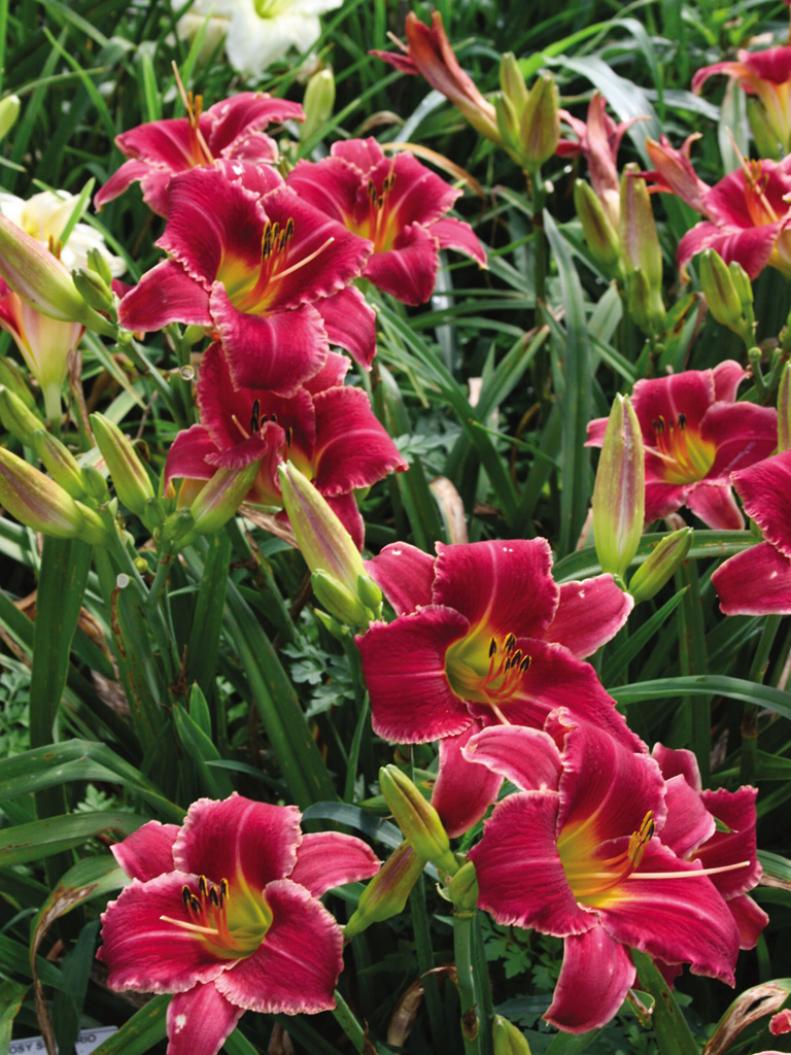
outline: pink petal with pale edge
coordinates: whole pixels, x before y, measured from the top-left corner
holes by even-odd
[[[218,991],[213,982],[196,986],[185,993],[177,994],[170,1002],[167,1013],[168,1055],[217,1055],[225,1041],[233,1031],[244,1011],[228,1001]]]
[[[202,285],[190,277],[179,264],[167,259],[142,276],[139,282],[122,299],[119,306],[119,321],[128,331],[143,332],[159,330],[171,322],[179,322],[201,326],[211,326],[212,320],[209,310],[209,297]]]
[[[421,743],[460,733],[473,722],[466,705],[452,692],[445,670],[445,657],[449,646],[467,632],[469,625],[465,618],[450,608],[432,605],[398,618],[390,624],[374,623],[365,634],[356,638],[361,657],[364,677],[370,693],[372,727],[377,734],[387,740],[399,743]]]
[[[196,135],[187,118],[174,118],[145,123],[123,132],[115,138],[117,145],[127,157],[134,158],[163,165],[173,172],[179,172],[189,168],[198,162]],[[208,134],[211,121],[204,114],[200,121],[200,129],[203,134]]]
[[[470,852],[469,857],[474,863],[479,886],[479,906],[489,912],[501,924],[532,928],[559,937],[583,933],[596,925],[596,914],[577,903],[569,885],[557,850],[556,831],[559,797],[553,790],[514,793],[501,801],[485,824],[483,838]]]
[[[645,491],[645,524],[648,525],[654,521],[668,515],[684,505],[686,494],[686,487],[682,485],[667,484],[656,482],[650,482],[647,479]],[[646,477],[650,476],[647,470]]]
[[[386,430],[373,413],[366,393],[362,390],[349,387],[334,387],[314,396],[316,420],[316,443],[314,457],[314,484],[324,495],[331,496],[371,485],[395,470],[404,470],[408,467]]]
[[[392,180],[391,188],[384,196],[382,209],[385,223],[389,220],[401,230],[416,223],[429,229],[435,238],[439,238],[439,232],[433,232],[433,224],[449,210],[461,195],[461,191],[448,184],[409,153],[403,152],[390,159],[384,159],[369,172],[369,177],[378,188],[388,175]]]
[[[772,1016],[769,1025],[769,1033],[774,1036],[784,1035],[791,1032],[791,1009],[783,1009]]]
[[[633,407],[641,425],[644,441],[653,446],[655,439],[654,422],[661,418],[666,422],[676,422],[680,413],[686,417],[687,428],[697,429],[714,399],[714,379],[712,370],[689,370],[659,378],[642,380],[635,384],[632,399]]]
[[[298,849],[296,865],[290,876],[290,880],[303,886],[316,898],[330,889],[348,883],[370,878],[378,872],[381,863],[368,845],[358,838],[335,832],[305,834]]]
[[[716,530],[744,530],[744,519],[736,502],[730,484],[723,482],[708,482],[704,481],[690,487],[685,496],[685,505],[708,526]]]
[[[500,726],[489,727],[471,736],[462,753],[468,763],[476,763],[486,767],[515,784],[521,790],[557,790],[561,773],[561,758],[555,741],[544,731],[520,726]]]
[[[239,137],[258,131],[275,122],[280,123],[286,120],[304,120],[304,110],[300,104],[256,92],[244,92],[216,103],[205,112],[210,124],[208,143],[215,156],[222,152],[235,153],[234,147]]]
[[[749,866],[712,876],[712,882],[726,899],[746,893],[758,883],[762,874],[762,869],[757,859],[756,834],[756,807],[757,789],[750,786],[743,786],[732,792],[722,788],[714,790],[704,790],[701,795],[704,806],[728,830],[718,830],[694,855],[707,868],[727,866],[749,861]]]
[[[364,184],[360,171],[339,157],[332,156],[319,162],[299,161],[287,177],[287,185],[305,201],[328,216],[340,223],[347,223],[355,212],[359,193]]]
[[[685,749],[671,749],[658,742],[652,750],[652,755],[659,765],[665,779],[670,780],[673,776],[681,775],[692,788],[698,792],[702,791],[702,785],[700,772],[696,757],[692,751]]]
[[[267,883],[290,874],[294,866],[301,837],[299,810],[294,806],[277,806],[251,800],[234,793],[225,800],[199,799],[190,806],[173,849],[174,858],[178,867],[190,872],[203,875],[216,884],[224,878],[229,879],[232,890],[236,876],[242,877],[249,887],[256,891],[261,890]]]
[[[735,402],[737,392],[742,381],[750,375],[736,360],[725,360],[712,369],[716,402]]]
[[[260,948],[247,958],[238,962],[216,982],[218,990],[238,1007],[268,1014],[314,1014],[335,1007],[334,989],[343,966],[343,937],[340,927],[323,906],[301,885],[285,879],[268,884],[263,894],[273,914],[273,921]]]
[[[423,304],[429,300],[434,290],[438,263],[438,242],[428,231],[419,225],[414,225],[401,231],[391,249],[374,253],[368,261],[363,274],[380,289],[402,302],[412,306]]]
[[[633,598],[618,587],[610,574],[604,574],[582,581],[573,581],[561,584],[558,606],[552,621],[543,633],[545,640],[566,646],[577,658],[584,658],[596,652],[602,645],[611,640],[626,622],[634,604]]]
[[[551,1005],[543,1017],[552,1025],[565,1032],[574,1034],[583,1033],[605,1025],[618,1011],[635,980],[636,971],[626,949],[607,935],[603,927],[597,926],[582,935],[572,935],[565,939],[562,966]]]
[[[369,369],[376,352],[376,314],[356,287],[348,287],[333,295],[316,301],[314,306],[322,317],[329,342],[345,349],[362,369]]]
[[[327,337],[321,317],[312,305],[304,305],[296,309],[258,316],[239,312],[230,301],[223,287],[216,282],[211,291],[211,315],[227,354],[234,381],[237,385],[252,388],[269,388],[282,395],[293,395],[304,381],[313,376],[322,368],[327,356]]]
[[[366,562],[366,569],[380,587],[389,602],[398,615],[406,614],[417,608],[431,604],[434,573],[434,558],[409,543],[397,542],[385,546],[376,557]]]
[[[699,866],[683,861],[654,838],[647,846],[637,871],[618,886],[618,895],[599,910],[604,926],[611,936],[625,945],[636,948],[668,963],[690,963],[693,973],[717,978],[733,986],[733,974],[739,947],[739,935],[728,906],[709,878],[699,874]],[[640,873],[689,872],[689,878],[640,879]]]
[[[585,446],[601,447],[603,442],[608,420],[607,418],[598,418],[589,422],[587,426],[587,433]]]
[[[746,615],[791,614],[791,560],[769,543],[761,543],[731,557],[716,569],[711,580],[718,597],[720,609],[726,615]]]
[[[428,229],[430,234],[437,239],[441,248],[455,250],[463,253],[474,260],[484,269],[487,265],[487,257],[485,249],[469,224],[452,218],[445,218],[436,221],[430,225]]]
[[[170,171],[152,165],[140,181],[143,200],[149,208],[159,216],[166,217],[168,209],[168,194],[172,175]]]
[[[179,871],[173,871],[144,882],[133,879],[116,900],[109,902],[102,916],[101,947],[97,955],[108,967],[108,987],[119,990],[130,989],[144,992],[167,993],[187,991],[197,984],[211,981],[234,962],[214,956],[195,935],[174,924],[161,920],[162,916],[189,923],[194,922],[183,905],[182,890],[186,884],[197,890],[197,875]]]
[[[125,192],[132,183],[140,180],[147,174],[150,168],[149,163],[134,159],[130,159],[123,163],[115,173],[107,180],[94,197],[94,205],[98,212],[105,205]]]
[[[707,810],[699,791],[692,787],[683,776],[679,774],[669,779],[666,784],[666,798],[667,816],[660,833],[662,842],[680,857],[686,857],[699,846],[713,835],[716,827],[713,815]]]
[[[682,269],[697,254],[708,248],[714,249],[727,263],[735,261],[741,264],[750,278],[755,278],[768,264],[776,241],[781,231],[780,223],[745,228],[723,227],[704,220],[691,229],[682,238],[677,249],[677,264]]]
[[[556,611],[560,590],[551,578],[551,553],[548,542],[543,539],[525,540],[515,539],[450,545],[438,543],[433,592],[434,603],[454,608],[468,619],[474,630],[480,629],[486,636],[504,637],[511,633],[518,637],[542,638]]]
[[[701,436],[716,445],[715,461],[707,475],[711,478],[726,477],[729,473],[749,466],[770,456],[777,448],[777,415],[774,408],[756,406],[750,403],[716,403],[708,410],[701,424]]]
[[[214,475],[215,469],[207,460],[209,456],[215,454],[218,450],[206,428],[201,425],[195,425],[178,433],[168,452],[164,478],[164,486],[166,494],[173,479],[209,479]]]
[[[733,917],[739,933],[740,948],[746,950],[753,949],[757,944],[759,937],[769,921],[767,913],[762,909],[749,897],[745,895],[739,895],[727,900],[727,906]]]
[[[787,556],[791,557],[791,459],[791,451],[785,451],[734,474],[733,481],[747,513],[760,527],[765,539]]]
[[[431,802],[439,813],[448,835],[454,837],[462,835],[481,819],[491,804],[496,800],[502,781],[501,776],[492,769],[474,765],[466,759],[464,747],[477,730],[474,725],[458,735],[443,738],[439,744],[439,757],[437,778],[432,794]]]
[[[361,174],[367,175],[369,171],[384,159],[384,153],[376,140],[372,136],[367,138],[336,141],[331,148],[331,157],[339,158],[356,167]]]
[[[349,359],[340,353],[329,352],[324,365],[319,372],[304,382],[304,387],[312,396],[331,387],[342,385],[350,367]]]
[[[174,870],[172,846],[180,829],[178,825],[161,823],[153,820],[143,825],[124,840],[111,846],[111,851],[120,866],[129,877],[144,881]]]

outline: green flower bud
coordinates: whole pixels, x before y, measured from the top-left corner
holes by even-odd
[[[334,76],[332,69],[325,67],[317,72],[309,79],[305,92],[303,103],[305,118],[300,130],[300,139],[303,143],[308,140],[326,124],[332,114],[335,102],[336,93]]]
[[[777,408],[778,453],[791,449],[791,362],[787,362],[783,368],[778,388]]]
[[[33,447],[33,440],[36,433],[43,428],[43,423],[34,411],[26,405],[24,401],[3,384],[0,388],[0,420],[7,431],[25,445]]]
[[[85,487],[85,493],[97,502],[106,502],[109,497],[109,493],[106,481],[104,477],[100,471],[92,465],[87,464],[80,467]]]
[[[520,137],[524,162],[527,168],[536,169],[556,152],[560,135],[559,110],[559,94],[555,79],[548,75],[540,75],[531,87],[520,118]]]
[[[405,842],[396,848],[377,874],[371,879],[361,896],[356,909],[346,925],[344,932],[346,939],[354,937],[375,922],[382,922],[400,914],[404,909],[412,889],[423,871],[424,863],[409,843]]]
[[[319,570],[312,573],[311,582],[314,594],[323,607],[342,624],[358,631],[367,627],[369,621],[368,614],[360,599],[335,578],[324,571]]]
[[[100,277],[108,288],[112,289],[113,274],[110,269],[108,259],[105,254],[94,247],[89,250],[87,256],[87,261],[89,269]]]
[[[76,502],[62,487],[22,459],[0,447],[0,503],[19,521],[29,527],[46,535],[63,538],[80,538],[93,543],[103,543],[106,539],[106,531],[103,523],[95,512]]]
[[[661,291],[662,277],[662,255],[646,181],[638,173],[638,167],[633,163],[626,166],[621,177],[620,190],[620,241],[630,270],[640,270],[650,288]]]
[[[660,540],[644,562],[637,568],[628,585],[628,591],[637,603],[652,599],[672,577],[689,553],[694,533],[692,528],[684,527],[667,535]]]
[[[365,606],[376,616],[380,614],[383,597],[382,592],[377,583],[368,575],[365,574],[358,577],[357,584],[357,595]]]
[[[504,96],[508,101],[518,121],[522,114],[528,98],[528,93],[524,77],[521,71],[518,61],[513,53],[509,52],[502,55],[499,70],[500,85]]]
[[[116,311],[114,296],[110,287],[96,271],[84,269],[75,269],[72,274],[73,281],[78,291],[86,303],[92,308],[100,312],[106,312],[114,316]]]
[[[632,270],[625,273],[625,284],[627,308],[638,327],[647,335],[655,335],[661,331],[665,322],[665,311],[660,289],[651,286],[643,272],[639,270]]]
[[[21,103],[19,97],[15,95],[8,95],[0,103],[0,142],[5,137],[15,124],[18,118],[21,108]]]
[[[85,322],[89,312],[66,268],[46,247],[4,216],[0,215],[0,275],[15,293],[46,317],[69,322]]]
[[[404,836],[419,856],[436,864],[442,871],[453,874],[458,870],[458,865],[450,847],[449,839],[436,810],[424,797],[412,781],[396,765],[389,765],[381,768],[379,774],[380,788],[389,808]]]
[[[618,271],[620,256],[620,245],[618,236],[610,221],[601,201],[592,188],[586,181],[579,179],[575,182],[574,193],[574,203],[587,245],[594,259],[609,277],[614,277]]]
[[[710,311],[715,320],[740,336],[744,334],[745,320],[743,314],[741,300],[734,283],[731,271],[717,252],[707,248],[699,257],[699,268],[700,284]]]
[[[520,138],[519,120],[511,102],[506,96],[500,96],[495,99],[495,112],[501,144],[518,164],[523,165]]]
[[[40,426],[33,437],[33,447],[52,478],[74,498],[81,498],[85,496],[87,491],[81,468],[76,459],[63,443]]]
[[[531,1055],[530,1046],[522,1031],[501,1015],[495,1015],[493,1022],[494,1055]]]
[[[467,861],[459,869],[452,878],[448,887],[448,892],[457,913],[473,913],[477,904],[478,894],[478,884],[474,865],[472,861]]]
[[[596,475],[592,500],[594,541],[596,552],[603,570],[622,576],[638,549],[644,525],[645,480],[643,439],[639,423],[628,398],[617,394],[610,412]]]
[[[200,534],[212,534],[220,530],[235,514],[251,488],[259,470],[260,462],[256,461],[240,469],[219,469],[200,491],[192,503],[189,510],[194,520],[193,529]]]
[[[145,512],[146,503],[154,496],[153,486],[146,470],[130,441],[114,423],[99,413],[95,413],[89,416],[94,435],[120,501],[132,512],[139,517]]]
[[[0,357],[0,383],[13,393],[31,410],[36,411],[36,401],[27,383],[26,376],[20,367],[11,359],[4,357]]]

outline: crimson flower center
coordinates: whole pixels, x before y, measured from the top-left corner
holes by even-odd
[[[633,832],[624,851],[609,857],[601,857],[592,832],[587,824],[565,826],[558,840],[558,851],[567,880],[576,900],[587,907],[604,908],[612,896],[614,888],[638,868],[654,830],[653,812],[649,810],[645,815],[638,829]]]
[[[370,240],[374,246],[374,252],[385,252],[392,248],[400,229],[396,213],[389,205],[388,200],[396,181],[396,175],[392,167],[379,188],[373,179],[368,180],[366,191],[368,202],[367,207],[351,226],[355,233]]]
[[[462,699],[488,705],[496,711],[511,700],[531,662],[531,657],[517,647],[517,638],[510,632],[504,639],[490,638],[487,647],[481,634],[470,635],[452,644],[448,650],[446,661],[446,673],[452,689]]]
[[[212,954],[223,959],[239,959],[248,956],[260,946],[272,922],[272,913],[262,893],[257,896],[242,878],[234,883],[233,893],[227,879],[223,878],[217,885],[201,875],[196,886],[186,884],[182,887],[181,900],[188,918],[181,919],[166,915],[160,916],[161,920],[187,932],[203,943]]]
[[[663,461],[663,477],[668,483],[683,484],[695,482],[705,478],[714,463],[716,455],[715,444],[703,438],[698,431],[688,427],[685,415],[681,413],[675,420],[660,416],[651,423],[654,433],[654,443],[653,452]]]

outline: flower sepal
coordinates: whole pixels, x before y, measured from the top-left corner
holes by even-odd
[[[386,921],[402,912],[414,886],[423,870],[425,862],[408,842],[403,842],[393,852],[375,876],[370,881],[361,895],[357,906],[345,927],[344,934],[347,940],[361,933],[374,923]]]
[[[637,603],[652,599],[672,577],[686,558],[691,547],[694,531],[691,527],[685,527],[664,536],[646,559],[638,568],[629,581],[628,591]]]

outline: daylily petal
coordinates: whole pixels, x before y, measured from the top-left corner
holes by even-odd
[[[152,164],[140,180],[140,184],[143,200],[152,211],[163,217],[167,217],[169,188],[173,173],[169,170]]]
[[[127,157],[160,164],[175,172],[183,171],[204,160],[196,152],[198,148],[194,131],[187,118],[174,118],[145,123],[123,132],[116,139],[116,143]],[[201,132],[207,133],[210,123],[205,114],[200,121]]]
[[[405,470],[407,466],[391,438],[373,413],[367,395],[363,390],[347,387],[334,387],[314,396],[316,420],[316,445],[314,457],[314,483],[323,494],[330,496],[371,485],[395,470]]]
[[[190,806],[173,849],[174,859],[178,868],[204,876],[216,883],[225,877],[232,884],[238,875],[252,890],[259,891],[268,883],[290,874],[294,866],[301,837],[299,810],[294,806],[283,807],[253,801],[235,793],[225,800],[199,799]]]
[[[434,558],[409,543],[397,542],[385,546],[376,557],[366,562],[366,570],[375,580],[398,615],[410,612],[417,608],[431,604],[434,573]]]
[[[234,148],[240,136],[245,137],[274,123],[281,123],[287,120],[304,120],[304,109],[299,103],[257,92],[243,92],[214,104],[205,114],[211,123],[208,142],[213,154],[235,154]]]
[[[611,575],[605,574],[582,581],[573,581],[561,584],[558,606],[552,621],[543,633],[545,640],[564,645],[577,657],[584,658],[596,652],[598,648],[613,638],[626,622],[634,603],[632,597],[617,586]]]
[[[716,569],[711,580],[717,594],[721,611],[726,615],[746,615],[791,614],[791,560],[769,543],[761,543],[731,557]]]
[[[707,525],[716,530],[744,530],[744,519],[735,500],[730,484],[721,481],[715,482],[704,481],[689,488],[685,496],[685,505]]]
[[[234,381],[237,385],[253,388],[269,388],[283,395],[292,395],[302,383],[322,369],[327,353],[327,337],[321,317],[312,305],[304,305],[291,311],[281,311],[265,316],[240,313],[232,304],[222,286],[218,283],[213,286],[211,294],[211,315],[227,354]]]
[[[735,921],[739,934],[740,949],[748,950],[755,947],[762,932],[769,922],[769,918],[766,912],[758,906],[753,899],[743,894],[729,899],[726,904]]]
[[[172,871],[144,882],[135,879],[124,889],[116,900],[109,902],[102,916],[102,945],[97,955],[108,967],[108,986],[118,990],[131,989],[147,992],[182,992],[192,988],[196,983],[210,982],[229,966],[229,962],[211,953],[203,942],[192,933],[172,923],[162,920],[162,916],[188,923],[192,921],[181,899],[184,884],[195,884],[196,876],[180,871]]]
[[[644,439],[647,443],[653,443],[654,437],[653,421],[660,419],[675,421],[681,412],[685,415],[687,428],[697,429],[714,399],[714,378],[711,370],[687,370],[679,373],[653,379],[641,380],[635,384],[632,399],[633,406],[641,425]]]
[[[144,881],[174,870],[172,847],[180,827],[173,824],[165,824],[152,820],[143,825],[124,840],[111,846],[111,851],[124,872],[130,877]]]
[[[178,433],[168,452],[165,469],[164,486],[166,494],[173,479],[181,478],[188,479],[210,479],[216,470],[207,460],[209,456],[216,453],[218,449],[214,443],[208,430],[203,425],[193,425],[188,429]]]
[[[483,268],[487,267],[487,256],[482,244],[469,224],[452,218],[443,218],[436,221],[429,226],[429,233],[438,240],[441,249],[452,249],[463,253],[473,259]]]
[[[769,457],[777,448],[777,415],[774,408],[760,407],[750,403],[717,403],[708,410],[701,424],[701,435],[704,439],[714,443],[717,449],[714,463],[709,472],[710,477],[723,476]]]
[[[716,831],[708,841],[697,850],[694,856],[707,868],[721,867],[747,861],[749,866],[711,876],[712,881],[723,896],[728,899],[745,893],[757,884],[762,874],[762,869],[756,855],[756,807],[757,788],[749,786],[743,786],[732,792],[723,788],[702,791],[701,796],[704,805],[716,819],[728,829]]]
[[[198,985],[184,993],[177,994],[170,1002],[167,1013],[168,1055],[217,1055],[226,1039],[230,1036],[244,1011],[227,1000],[217,989],[214,982]]]
[[[390,624],[374,623],[365,634],[356,639],[360,651],[364,676],[371,697],[371,717],[374,731],[385,739],[399,743],[421,743],[460,733],[470,725],[472,720],[465,704],[451,690],[445,670],[445,659],[448,647],[469,629],[467,620],[451,608],[431,605],[397,619]]]
[[[791,557],[791,503],[788,499],[791,482],[791,451],[785,451],[734,474],[733,481],[747,513],[759,525],[765,539],[787,556]]]
[[[462,193],[443,180],[409,153],[403,152],[389,160],[385,159],[372,169],[368,176],[377,184],[387,175],[393,176],[393,181],[384,206],[388,213],[393,214],[401,227],[418,224],[429,228],[434,237],[440,237],[433,230],[434,222],[450,209]]]
[[[683,506],[686,498],[687,488],[682,485],[669,484],[647,481],[645,491],[645,521],[646,525],[671,513]]]
[[[316,301],[314,306],[322,317],[329,342],[345,349],[356,363],[365,369],[369,369],[376,352],[376,314],[356,287],[350,286],[333,295]]]
[[[299,161],[287,178],[288,186],[305,201],[328,216],[340,223],[345,223],[354,213],[361,184],[361,172],[340,157],[334,155],[319,162]],[[333,155],[337,154],[334,147],[341,145],[337,143],[333,145]]]
[[[105,205],[125,192],[132,183],[140,180],[151,170],[148,162],[131,159],[123,163],[119,168],[101,187],[94,197],[94,205],[98,212]]]
[[[725,360],[713,368],[714,395],[715,401],[728,402],[734,402],[741,383],[749,374],[736,360]]]
[[[685,857],[713,835],[716,827],[714,818],[705,805],[699,791],[690,785],[683,775],[679,774],[669,779],[666,784],[666,798],[667,816],[660,833],[662,842],[680,857]]]
[[[315,374],[304,382],[304,388],[313,395],[335,386],[342,385],[351,365],[347,357],[339,353],[329,352],[323,367]],[[332,299],[326,297],[325,302]]]
[[[202,285],[189,276],[176,261],[166,260],[144,274],[138,283],[121,301],[119,307],[119,321],[127,330],[144,332],[159,330],[173,321],[202,326],[211,326],[212,320],[209,310],[209,297]]]
[[[550,735],[541,730],[520,726],[499,726],[489,727],[472,735],[463,751],[463,756],[468,762],[482,765],[510,781],[522,790],[557,790],[561,774],[561,759],[556,743]]]
[[[460,734],[443,738],[439,744],[439,757],[437,778],[432,794],[431,802],[438,812],[449,836],[454,837],[460,836],[478,822],[492,803],[496,800],[503,778],[492,769],[474,765],[467,760],[463,750],[477,730],[474,724]]]
[[[438,242],[426,229],[418,225],[413,225],[402,231],[396,239],[391,250],[373,253],[366,265],[364,275],[380,289],[406,304],[416,306],[429,300],[434,290],[438,265]]]
[[[216,982],[217,988],[228,999],[240,1007],[267,1014],[312,1014],[331,1009],[335,1006],[333,991],[343,965],[343,935],[334,918],[304,887],[285,878],[268,884],[263,893],[273,916],[273,921],[259,949],[247,958],[239,961]]]
[[[551,551],[545,539],[524,540],[515,539],[451,545],[438,543],[433,592],[433,603],[452,607],[467,618],[474,629],[480,627],[487,636],[542,637],[557,609],[559,590],[551,577]]]
[[[652,751],[652,755],[659,765],[665,779],[669,780],[676,776],[681,775],[690,786],[699,793],[702,789],[702,784],[699,767],[696,757],[692,751],[685,749],[671,749],[660,743],[656,743]]]
[[[365,137],[346,141],[342,140],[336,141],[331,148],[331,157],[340,159],[349,164],[356,166],[360,173],[366,174],[383,160],[385,156],[378,142],[372,137]]]
[[[470,852],[469,857],[474,863],[479,886],[479,906],[489,912],[501,924],[531,928],[560,937],[584,933],[596,925],[596,914],[577,903],[566,878],[556,845],[556,831],[559,797],[556,791],[542,790],[516,793],[499,803],[484,827],[484,837]]]
[[[568,1033],[584,1033],[604,1025],[617,1013],[634,982],[636,971],[627,951],[620,943],[613,940],[600,925],[583,934],[570,936],[565,939],[562,966],[551,1005],[543,1017],[552,1025]]]
[[[335,832],[305,834],[298,849],[296,865],[288,878],[306,888],[314,897],[318,897],[328,890],[345,884],[369,878],[377,873],[382,864],[368,845],[358,838]]]
[[[780,223],[768,224],[746,228],[726,227],[704,220],[691,229],[682,238],[677,249],[677,263],[681,269],[697,254],[708,248],[714,249],[726,263],[736,261],[744,268],[750,278],[755,278],[768,264],[781,229]]]

